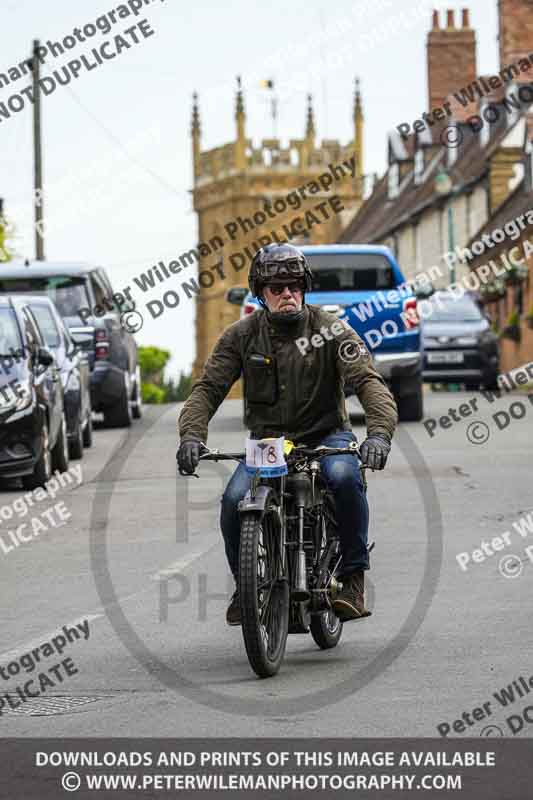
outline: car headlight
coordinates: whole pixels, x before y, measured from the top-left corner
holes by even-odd
[[[17,384],[15,388],[9,385],[4,386],[0,390],[0,414],[12,414],[23,410],[32,404],[32,391],[29,384]]]
[[[455,339],[455,344],[459,346],[476,346],[478,343],[478,339],[474,337],[463,336],[465,337],[459,337]]]
[[[423,340],[424,345],[427,346],[431,347],[435,347],[439,346],[437,339],[430,337],[424,337]]]

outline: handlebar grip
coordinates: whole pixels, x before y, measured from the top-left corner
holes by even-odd
[[[178,466],[178,472],[180,476],[187,477],[194,477],[199,478],[200,476],[195,473],[189,473],[183,470],[182,469],[182,468]]]

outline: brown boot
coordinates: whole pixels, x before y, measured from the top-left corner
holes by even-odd
[[[344,622],[370,616],[371,612],[367,610],[364,604],[364,570],[358,570],[351,575],[345,578],[342,582],[343,588],[333,603],[333,610],[340,620]]]

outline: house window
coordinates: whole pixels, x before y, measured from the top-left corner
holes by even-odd
[[[422,182],[422,179],[425,165],[424,152],[421,148],[415,152],[414,171],[414,183],[418,185]]]
[[[390,166],[388,176],[388,195],[389,199],[393,199],[397,197],[399,193],[399,166],[398,161]]]
[[[483,125],[480,132],[480,147],[486,147],[490,139],[490,128],[491,126],[489,120],[495,118],[495,109],[491,109],[487,113],[488,120],[485,116],[485,113],[489,105],[486,99],[480,103],[480,115]]]
[[[456,162],[458,154],[458,146],[453,146],[450,144],[447,148],[447,167],[450,168]],[[459,143],[460,141],[460,131],[456,125],[456,133],[454,137],[451,141]]]
[[[513,126],[520,116],[522,103],[518,91],[518,87],[516,83],[512,83],[506,88],[505,99],[503,106],[504,109],[507,113],[507,127],[509,128]]]
[[[533,191],[533,145],[529,141],[526,151],[526,185],[529,192]]]

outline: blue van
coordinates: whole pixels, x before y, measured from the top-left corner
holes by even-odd
[[[417,300],[412,288],[406,281],[391,250],[383,246],[350,244],[298,246],[307,258],[313,274],[312,292],[306,294],[306,302],[323,308],[349,323],[363,340],[372,353],[376,367],[389,386],[396,400],[400,421],[421,421],[423,414],[422,365],[423,367],[421,326],[416,312]],[[252,313],[258,306],[258,301],[249,293],[244,300],[241,314]],[[345,387],[346,396],[354,393],[352,387]]]

